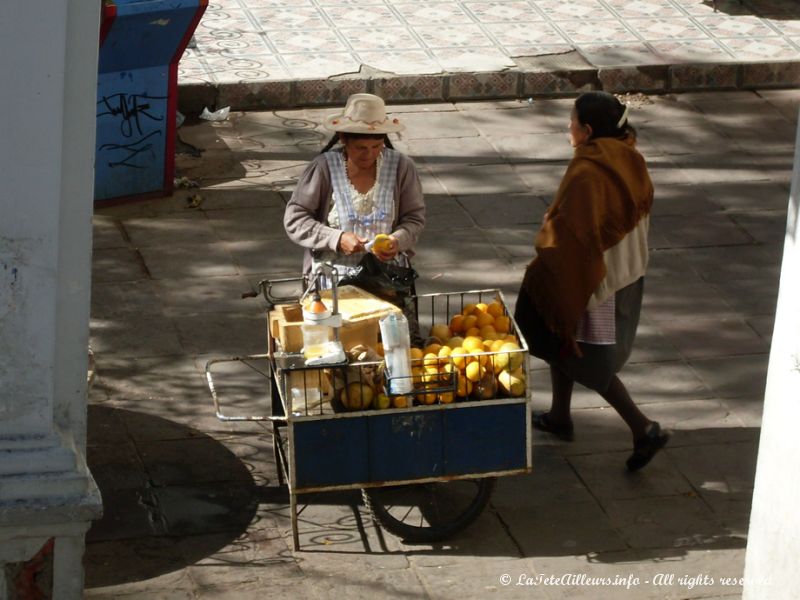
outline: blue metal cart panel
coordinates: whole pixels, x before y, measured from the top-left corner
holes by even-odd
[[[370,447],[370,482],[397,481],[435,477],[441,477],[444,471],[442,410],[382,414],[377,413],[369,419]]]
[[[458,475],[474,473],[487,473],[527,468],[528,449],[525,402],[510,404],[483,405],[476,403],[465,410],[442,410],[444,433],[445,475]]]
[[[325,486],[346,485],[355,482],[369,481],[368,454],[369,450],[368,417],[364,417],[302,420],[293,423],[290,441],[294,455],[295,485],[298,489]]]

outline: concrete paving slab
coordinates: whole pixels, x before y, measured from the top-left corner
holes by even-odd
[[[93,252],[92,267],[92,282],[111,282],[134,281],[144,279],[147,275],[142,257],[137,251],[127,248],[111,248],[107,249],[100,249]]]
[[[266,303],[262,297],[242,299],[241,294],[253,291],[250,283],[244,276],[230,276],[226,277],[162,279],[155,281],[155,289],[168,316],[177,316],[189,313],[231,313],[229,312],[263,314],[266,310]]]
[[[676,495],[663,497],[612,500],[604,503],[604,508],[612,522],[628,545],[634,548],[651,548],[692,545],[698,540],[705,544],[720,544],[724,547],[744,547],[745,540],[740,537],[734,537],[714,521],[713,514],[702,500],[696,496]]]
[[[448,232],[444,235],[447,235],[454,230],[465,230],[475,226],[475,221],[456,199],[449,196],[435,197],[426,202],[426,216],[425,231],[438,232]]]
[[[722,215],[714,215],[694,215],[690,220],[683,216],[653,216],[651,220],[651,227],[666,239],[668,248],[685,248],[726,245],[741,245],[753,243],[753,238],[740,228],[732,218]]]
[[[416,573],[407,569],[377,570],[358,569],[346,574],[342,573],[332,573],[323,578],[318,578],[315,582],[314,591],[315,597],[323,599],[337,597],[341,595],[358,600],[367,600],[375,597],[376,593],[385,594],[389,597],[425,597],[426,593],[425,588]]]
[[[406,128],[403,134],[404,139],[411,141],[427,139],[464,138],[475,137],[481,134],[470,119],[462,113],[455,111],[438,111],[436,112],[408,112],[401,116]]]
[[[96,481],[100,482],[101,489],[105,492],[112,490],[127,490],[145,487],[147,476],[135,446],[130,438],[125,438],[114,444],[93,444],[87,447],[87,458],[93,465],[92,474]]]
[[[544,198],[548,205],[551,201],[566,170],[567,165],[567,161],[539,161],[541,162],[523,163],[516,163],[512,165],[513,172],[524,182],[526,188],[524,192],[533,194]]]
[[[716,321],[709,332],[710,323],[701,323],[701,319],[687,320],[660,321],[657,326],[662,335],[688,359],[707,358],[716,356],[737,355],[748,355],[769,352],[769,344],[746,322],[739,318],[723,318]]]
[[[678,127],[670,127],[669,121],[661,122],[647,123],[641,127],[637,135],[637,140],[641,140],[653,146],[663,155],[676,156],[692,154],[702,151],[716,152],[731,147],[734,143],[734,138],[727,135],[720,129],[706,126],[702,127],[689,125]]]
[[[645,549],[638,549],[584,556],[554,557],[541,557],[535,559],[537,574],[557,578],[564,574],[589,575],[604,578],[604,582],[575,579],[573,584],[559,585],[539,585],[552,599],[563,600],[570,598],[595,598],[613,594],[620,597],[632,597],[656,600],[692,600],[698,598],[728,598],[728,592],[735,591],[730,597],[741,598],[741,586],[721,582],[722,577],[739,579],[744,569],[734,565],[743,565],[744,549],[721,549],[713,551],[682,547],[663,550],[656,553]]]
[[[121,221],[121,225],[134,247],[141,248],[182,245],[200,240],[216,241],[216,236],[205,214],[197,211],[183,211],[185,212],[161,215],[159,219],[148,218],[128,219]]]
[[[455,140],[451,138],[415,139],[410,140],[408,144],[409,150],[416,162],[431,165],[455,165],[460,166],[469,165],[498,164],[504,161],[497,154],[496,149],[485,136],[480,137],[468,137]],[[426,194],[436,192],[423,185]]]
[[[483,135],[494,137],[505,137],[517,134],[525,134],[566,132],[569,121],[569,114],[573,103],[568,99],[531,99],[526,101],[522,100],[504,104],[492,109],[493,103],[482,102],[464,103],[457,103],[456,106],[470,117]]]
[[[561,130],[557,133],[516,134],[501,137],[495,136],[490,138],[500,154],[505,160],[511,163],[541,161],[568,161],[572,158],[573,150],[569,143],[569,137]]]
[[[523,225],[511,223],[504,226],[484,225],[484,230],[492,243],[498,250],[502,256],[514,261],[514,268],[517,268],[517,263],[525,263],[518,266],[519,278],[521,282],[526,265],[535,257],[534,242],[540,224],[534,223]],[[534,198],[521,201],[516,209],[522,214],[518,216],[518,224],[533,218],[538,211],[544,212],[543,200]],[[491,213],[487,210],[486,217],[481,217],[487,220],[492,219]],[[501,222],[505,217],[501,214],[497,220]],[[514,214],[510,214],[507,218],[511,221]],[[532,218],[531,213],[535,213]]]
[[[650,214],[655,218],[667,215],[680,215],[687,221],[692,219],[696,215],[703,215],[717,212],[722,209],[721,205],[701,193],[693,186],[671,186],[667,188],[658,188]]]
[[[183,347],[189,354],[205,354],[214,353],[225,356],[257,354],[266,352],[266,342],[264,338],[265,322],[262,314],[238,314],[212,313],[205,315],[195,315],[175,316],[173,320]]]
[[[125,315],[129,315],[133,313],[146,314],[155,310],[160,304],[159,298],[156,292],[156,283],[150,279],[139,279],[134,281],[114,282],[95,281],[92,285],[92,315],[99,319],[111,319]]]
[[[569,457],[569,463],[575,470],[578,476],[593,496],[603,505],[609,501],[627,499],[646,499],[657,497],[683,495],[693,493],[693,488],[679,469],[674,466],[671,461],[655,460],[641,475],[628,473],[624,468],[624,461],[630,453],[601,453],[590,455],[578,455]]]
[[[499,478],[491,502],[492,507],[498,510],[518,511],[521,503],[531,511],[546,511],[550,506],[568,502],[589,502],[593,500],[592,495],[576,471],[570,467],[572,463],[559,455],[556,449],[549,446],[534,447],[533,456],[533,472],[529,474]]]
[[[784,183],[763,182],[739,182],[733,183],[727,182],[703,183],[693,188],[697,196],[707,198],[727,210],[732,211],[785,211],[788,205],[789,191],[788,184]]]
[[[565,502],[534,511],[506,510],[499,508],[498,512],[507,524],[509,533],[517,540],[524,557],[553,556],[572,555],[626,549],[627,545],[620,536],[617,529],[610,523],[604,510],[595,502]]]
[[[85,598],[117,598],[129,594],[150,594],[150,598],[162,593],[162,598],[191,598],[192,582],[183,568],[186,564],[175,539],[163,537],[151,537],[126,540],[92,543],[88,544],[85,560],[96,568],[87,570]],[[208,548],[198,544],[197,549],[209,550]]]
[[[199,483],[192,485],[175,485],[153,489],[159,511],[163,515],[164,525],[169,535],[182,536],[223,532],[230,532],[234,537],[245,531],[253,519],[258,502],[258,497],[254,487],[239,483],[228,483],[224,485]]]
[[[195,243],[191,244],[143,248],[139,251],[149,274],[154,279],[229,276],[237,274],[233,260],[222,243],[217,241],[209,243]]]
[[[481,165],[469,167],[455,166],[447,168],[436,165],[429,165],[431,171],[450,195],[457,196],[480,194],[493,195],[504,193],[525,193],[530,191],[510,165],[506,164],[497,164],[495,165]]]
[[[722,248],[699,248],[685,254],[686,259],[697,273],[705,280],[712,283],[743,279],[748,280],[766,277],[777,281],[780,270],[780,260],[779,255],[776,251],[764,246],[752,248],[747,248],[743,246],[734,246]]]
[[[692,361],[692,368],[713,392],[717,396],[722,398],[735,397],[763,397],[766,380],[766,367],[769,357],[765,354],[748,356],[716,358]]]
[[[93,215],[92,221],[93,223],[93,250],[112,248],[127,248],[130,244],[123,231],[119,226],[119,221],[108,215]]]
[[[511,574],[530,573],[533,569],[530,559],[518,559],[471,564],[422,567],[416,569],[417,576],[423,581],[426,591],[431,597],[438,598],[455,597],[463,594],[465,589],[475,596],[482,597],[490,597],[495,596],[513,599],[526,599],[543,597],[530,593],[533,591],[522,586],[503,584],[507,580],[502,576]]]
[[[201,594],[211,594],[225,590],[239,592],[249,589],[248,583],[258,584],[269,589],[270,582],[293,582],[302,587],[300,580],[303,574],[297,560],[290,556],[284,540],[276,530],[258,529],[245,533],[233,540],[226,534],[208,534],[201,536],[201,540],[190,538],[179,540],[178,547],[189,556],[193,555],[191,544],[201,541],[208,546],[218,546],[218,550],[189,565],[187,571],[189,576]]]
[[[659,330],[657,326],[644,320],[640,320],[633,349],[627,364],[633,365],[639,363],[672,362],[680,361],[682,357],[678,350]]]
[[[159,537],[166,535],[166,529],[156,509],[157,500],[151,489],[143,488],[120,490],[113,489],[103,490],[102,482],[98,482],[103,497],[104,505],[108,507],[101,518],[93,523],[86,535],[87,543],[102,542],[150,537]]]
[[[510,228],[515,229],[524,224],[541,224],[546,205],[541,197],[527,194],[509,195],[499,196],[457,196],[457,201],[472,217],[476,225],[487,229],[495,237],[502,231]],[[527,229],[531,240],[529,244],[530,250],[534,249],[532,239],[539,227],[530,226],[522,229]]]
[[[135,330],[128,327],[126,323],[117,318],[92,319],[90,325],[90,344],[94,351],[103,354],[129,358],[147,356],[151,357],[160,356],[170,356],[182,353],[183,349],[174,324],[170,318],[156,314],[141,314],[137,314],[137,326]]]
[[[676,281],[661,277],[648,277],[645,284],[642,313],[647,320],[658,326],[662,323],[668,324],[694,321],[699,319],[716,317],[731,318],[736,315],[725,301],[724,297],[708,282],[700,280],[685,272],[683,278]],[[698,266],[688,256],[694,256],[707,249],[694,249],[682,256],[694,270]],[[725,279],[712,271],[712,265],[710,260],[708,266],[702,265],[702,274],[720,280]],[[736,247],[729,248],[732,255]],[[716,252],[717,248],[710,249]]]

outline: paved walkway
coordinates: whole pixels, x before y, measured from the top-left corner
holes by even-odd
[[[88,533],[86,584],[88,598],[343,598],[740,598],[741,588],[721,580],[742,575],[768,352],[773,321],[800,91],[772,91],[629,97],[657,192],[652,225],[652,260],[635,354],[621,375],[647,414],[676,431],[670,446],[636,477],[623,470],[631,442],[622,422],[596,395],[577,389],[574,404],[577,441],[568,444],[535,434],[533,474],[500,480],[490,506],[472,528],[443,545],[408,545],[374,527],[357,497],[323,495],[310,499],[300,522],[301,552],[292,552],[286,491],[278,486],[270,438],[259,424],[222,424],[215,419],[202,368],[210,358],[264,351],[264,304],[239,297],[265,274],[296,273],[301,253],[285,238],[280,221],[285,201],[303,167],[327,137],[318,124],[330,109],[237,113],[224,122],[185,124],[180,138],[204,150],[200,158],[178,155],[178,172],[200,185],[166,198],[96,210],[91,334],[97,370],[89,406],[89,462],[103,492],[106,514]],[[538,224],[570,156],[565,134],[570,99],[447,103],[395,107],[409,127],[397,144],[414,157],[422,175],[429,215],[417,262],[421,292],[500,287],[513,302]],[[232,412],[263,413],[264,380],[257,371],[227,370],[222,390]],[[548,405],[549,383],[542,364],[536,362],[533,383],[535,408]],[[565,585],[503,585],[504,573],[516,584],[522,576],[577,576]],[[638,578],[628,591],[579,577]]]
[[[376,92],[392,102],[409,102],[521,97],[570,93],[593,86],[612,91],[646,91],[651,92],[792,86],[800,82],[800,6],[793,0],[717,0],[715,11],[712,0],[424,0],[212,0],[180,65],[181,107],[192,114],[206,106],[242,108],[276,108],[342,103],[351,92],[364,91]]]

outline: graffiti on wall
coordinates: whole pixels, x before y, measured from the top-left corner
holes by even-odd
[[[98,148],[99,153],[104,153],[104,161],[109,168],[125,167],[135,169],[145,169],[159,159],[154,147],[157,138],[161,139],[164,133],[161,123],[165,119],[167,96],[154,96],[142,94],[115,93],[101,98],[98,102],[98,124],[108,125],[108,119],[112,120],[113,126],[104,130],[104,142]]]

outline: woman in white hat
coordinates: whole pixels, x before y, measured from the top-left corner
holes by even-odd
[[[301,177],[287,205],[284,217],[284,227],[290,239],[306,249],[303,268],[308,273],[314,262],[329,261],[336,265],[340,277],[344,276],[358,264],[369,244],[379,234],[389,234],[389,243],[373,250],[381,260],[407,266],[425,222],[425,205],[420,182],[413,160],[393,149],[387,134],[403,130],[404,126],[399,120],[387,117],[383,99],[371,94],[359,93],[350,96],[343,112],[329,116],[323,126],[336,133],[328,146],[312,160]]]

